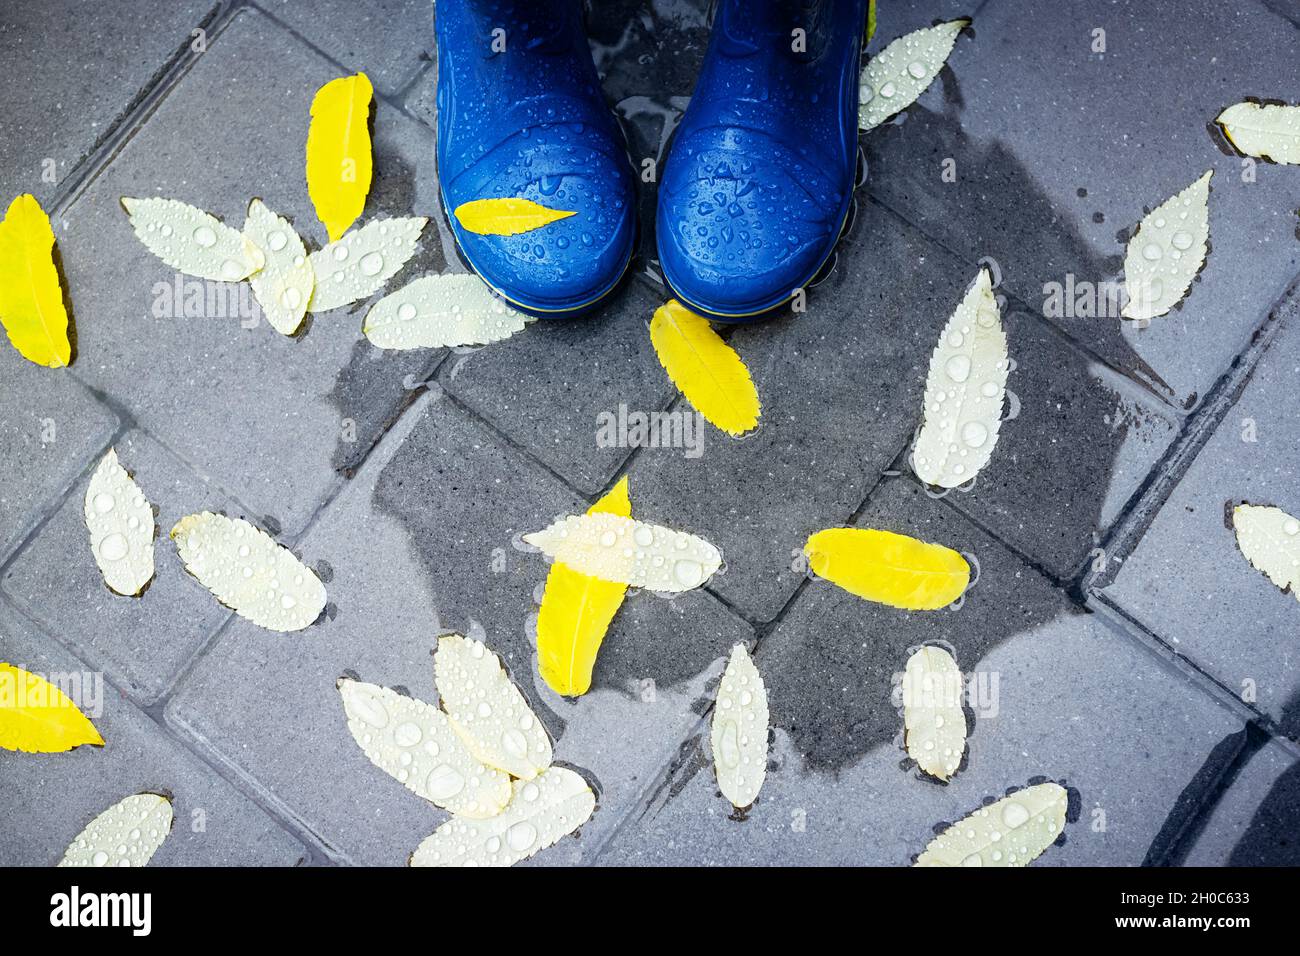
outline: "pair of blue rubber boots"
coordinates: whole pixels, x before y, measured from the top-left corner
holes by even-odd
[[[713,319],[744,323],[783,305],[817,274],[834,249],[849,209],[857,168],[858,73],[868,0],[717,0],[711,38],[694,94],[674,134],[659,186],[656,232],[662,273],[673,294],[688,307]],[[619,284],[632,258],[637,231],[635,180],[621,131],[606,104],[585,35],[581,0],[439,0],[436,13],[438,52],[438,158],[442,197],[452,231],[468,263],[494,290],[521,311],[545,318],[578,314],[596,305]],[[485,230],[457,214],[468,204],[485,199],[523,200],[565,216],[541,225]]]

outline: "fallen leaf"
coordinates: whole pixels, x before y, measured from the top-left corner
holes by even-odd
[[[1059,836],[1065,824],[1068,805],[1068,792],[1057,783],[1044,783],[1018,791],[1003,799],[978,809],[934,838],[915,862],[920,867],[996,866],[1001,867],[1026,866],[1048,848]]]
[[[562,517],[544,530],[524,535],[524,541],[538,548],[551,557],[582,573],[604,580],[666,593],[686,591],[701,585],[719,569],[722,560],[720,552],[709,542],[692,534],[642,522],[616,514],[602,513]]]
[[[92,553],[108,587],[116,593],[127,596],[138,595],[154,575],[154,543],[155,523],[152,507],[141,490],[118,461],[115,450],[110,448],[93,473],[84,498],[84,516],[90,535]]]
[[[315,277],[302,240],[287,220],[275,214],[260,199],[253,199],[250,205],[242,233],[259,249],[265,265],[249,279],[254,294],[269,323],[282,335],[293,335],[301,324],[313,292]]]
[[[1300,520],[1276,507],[1264,507],[1242,504],[1233,509],[1233,524],[1239,548],[1253,567],[1266,575],[1273,584],[1300,600]]]
[[[140,793],[125,798],[96,817],[70,844],[58,866],[64,867],[145,867],[169,834],[173,823],[173,809],[169,798],[153,793]]]
[[[673,299],[655,311],[650,326],[650,337],[658,359],[672,381],[696,410],[715,427],[735,437],[756,428],[762,406],[749,372],[737,353],[715,332],[707,320]]]
[[[318,90],[311,105],[311,117],[306,146],[306,177],[309,194],[319,219],[325,225],[331,242],[341,238],[361,214],[371,185],[373,170],[372,147],[368,123],[373,93],[372,85],[364,72],[330,81]]]
[[[912,104],[931,84],[945,64],[959,33],[972,22],[968,19],[958,19],[916,31],[894,40],[881,52],[869,60],[860,77],[859,96],[859,127],[863,132],[872,129]]]
[[[970,566],[957,551],[884,530],[848,528],[831,528],[814,533],[806,542],[804,552],[814,573],[859,597],[905,610],[935,610],[949,605],[963,594],[969,582]]]
[[[58,274],[53,261],[54,235],[48,218],[35,198],[28,193],[13,199],[0,226],[0,319],[14,348],[25,358],[38,365],[54,368],[67,366],[72,359],[68,331],[68,317]]]
[[[564,696],[580,696],[589,690],[597,654],[613,618],[623,603],[627,588],[627,584],[606,581],[578,572],[558,560],[550,566],[537,621],[537,645],[539,673],[551,689]],[[587,511],[587,515],[606,513],[630,517],[631,505],[628,490],[628,479],[624,477]]]
[[[40,677],[8,663],[0,662],[0,748],[27,753],[49,753],[64,752],[82,745],[104,746],[103,739],[92,723],[60,688]]]
[[[308,259],[315,276],[315,287],[308,311],[318,313],[350,304],[367,297],[377,291],[402,268],[415,252],[417,241],[428,220],[422,217],[375,220],[312,253]]]
[[[468,639],[458,634],[440,636],[435,656],[435,680],[441,703],[455,729],[472,755],[485,764],[529,781],[550,766],[552,755],[551,743],[546,731],[506,673],[497,657],[479,641]]]
[[[877,23],[877,19],[876,0],[869,0],[866,31],[864,44],[869,43],[876,33]]]
[[[389,349],[411,349],[483,345],[502,340],[524,329],[530,318],[511,308],[493,294],[477,275],[425,275],[383,298],[368,312],[363,325],[363,334],[377,347]]]
[[[208,512],[185,516],[173,527],[171,534],[186,569],[214,594],[220,602],[255,624],[273,631],[288,632],[305,628],[316,620],[325,606],[326,592],[318,577],[287,549],[279,545],[269,536],[246,521]]]
[[[733,648],[719,687],[712,716],[710,739],[717,779],[723,795],[738,809],[750,806],[757,798],[765,778],[768,748],[769,713],[765,685],[743,644],[737,644]]]
[[[1123,317],[1145,320],[1166,314],[1185,297],[1196,275],[1205,262],[1209,235],[1208,206],[1210,183],[1213,171],[1209,170],[1187,188],[1151,211],[1142,221],[1127,247],[1124,267],[1127,301],[1122,312]]]
[[[236,282],[247,278],[265,265],[262,253],[249,238],[202,210],[174,199],[122,197],[121,202],[139,239],[155,256],[177,271],[206,280]]]
[[[924,403],[924,421],[914,447],[912,461],[918,477],[928,484],[951,488],[971,480],[989,460],[998,439],[1009,363],[1006,340],[988,270],[983,268],[946,325],[930,360]]]
[[[457,815],[472,818],[495,817],[507,804],[511,795],[510,778],[500,771],[485,766],[472,756],[444,713],[429,704],[400,694],[388,688],[343,678],[338,684],[352,736],[371,762],[426,800]]]
[[[1277,163],[1300,164],[1300,106],[1241,102],[1227,108],[1215,119],[1233,146],[1246,155],[1269,159]]]
[[[551,846],[586,822],[595,809],[595,797],[585,780],[572,770],[552,766],[534,780],[514,781],[512,800],[501,814],[486,820],[473,820],[457,817],[447,821],[421,843],[408,863],[418,867],[445,866],[509,866]]]
[[[956,772],[965,749],[966,725],[962,704],[964,689],[961,672],[952,656],[941,648],[927,644],[915,651],[907,661],[902,684],[906,748],[910,757],[915,760],[922,771],[941,780],[947,780]]]
[[[463,228],[472,233],[487,235],[511,236],[531,231],[575,215],[577,212],[552,209],[523,198],[490,198],[471,201],[461,205],[455,209],[455,217]]]

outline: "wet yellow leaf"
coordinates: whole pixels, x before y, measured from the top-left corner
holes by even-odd
[[[577,212],[551,209],[522,198],[475,199],[456,208],[455,215],[461,226],[468,231],[476,234],[509,236],[528,232],[575,215]]]
[[[963,594],[969,582],[970,567],[961,554],[949,548],[883,530],[848,528],[832,528],[815,533],[806,542],[804,552],[815,574],[862,598],[906,610],[935,610],[949,605]]]
[[[368,123],[373,91],[372,84],[363,72],[353,76],[337,78],[321,87],[313,99],[306,151],[306,176],[309,194],[319,219],[325,225],[331,242],[341,238],[361,214],[370,188],[373,170],[372,147]]]
[[[0,661],[0,748],[30,753],[50,753],[67,751],[82,745],[103,746],[104,740],[91,722],[61,689],[41,677]]]
[[[12,344],[23,357],[36,364],[48,367],[63,367],[69,364],[71,356],[67,314],[59,279],[53,260],[54,235],[47,216],[33,196],[24,193],[12,202],[0,227],[0,319]]]
[[[537,623],[537,639],[539,673],[556,694],[576,696],[586,693],[590,686],[596,656],[614,616],[623,603],[627,588],[626,584],[602,580],[579,572],[556,560],[549,570]],[[588,514],[607,513],[630,518],[631,506],[628,491],[628,481],[626,476],[588,510]]]
[[[658,357],[669,377],[696,410],[715,427],[734,436],[750,431],[758,425],[761,403],[749,372],[737,353],[715,332],[707,319],[691,311],[675,300],[671,300],[656,311],[650,325],[651,341]]]

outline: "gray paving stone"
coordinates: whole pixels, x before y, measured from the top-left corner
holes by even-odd
[[[1253,182],[1243,182],[1242,159],[1220,153],[1206,127],[1224,107],[1247,96],[1285,98],[1276,65],[1300,58],[1300,31],[1259,3],[1151,4],[1125,0],[1100,10],[1076,1],[1064,8],[1020,0],[991,0],[976,19],[974,35],[960,37],[946,70],[901,122],[866,134],[871,193],[954,249],[998,261],[1005,289],[1036,310],[1045,307],[1047,283],[1111,281],[1120,274],[1125,246],[1116,231],[1134,228],[1145,213],[1211,168],[1216,171],[1211,200],[1211,256],[1182,308],[1142,329],[1116,318],[1053,318],[1071,335],[1178,406],[1193,407],[1247,345],[1271,304],[1300,269],[1294,211],[1300,201],[1300,180],[1285,167],[1260,164]],[[1091,52],[1094,28],[1105,30],[1106,54]],[[945,160],[955,160],[956,183],[943,182]]]
[[[103,669],[118,686],[143,705],[154,702],[170,685],[188,659],[230,614],[208,591],[186,573],[169,538],[170,528],[184,515],[209,509],[240,517],[243,510],[220,490],[209,486],[162,446],[142,432],[131,430],[113,443],[119,458],[156,508],[155,577],[138,599],[116,595],[106,587],[91,550],[83,513],[83,502],[91,468],[73,488],[58,511],[9,566],[0,585],[12,601],[95,668]]]
[[[307,195],[302,155],[312,95],[337,70],[263,15],[249,9],[235,18],[144,126],[70,208],[61,244],[78,315],[79,376],[129,408],[141,425],[260,514],[271,516],[290,535],[297,533],[337,481],[337,472],[349,473],[410,397],[403,381],[422,378],[440,356],[434,352],[380,353],[360,336],[364,305],[315,317],[300,338],[286,338],[225,308],[203,318],[171,317],[177,276],[136,241],[118,201],[121,196],[161,195],[182,199],[240,225],[250,197],[257,195],[292,221],[311,245],[326,240]],[[364,219],[432,212],[437,209],[431,133],[382,104],[375,119],[376,177]],[[435,235],[426,231],[422,252],[389,286],[395,288],[415,274],[444,267]],[[239,286],[211,284],[212,299]]]
[[[102,683],[102,694],[83,692],[80,702],[106,742],[104,747],[83,747],[61,754],[26,754],[0,750],[0,844],[0,866],[52,866],[58,862],[70,841],[99,813],[130,794],[148,791],[172,795],[175,818],[172,832],[152,859],[152,866],[294,866],[308,859],[303,846],[251,801],[183,747],[107,683]],[[95,688],[99,672],[89,671],[71,655],[37,634],[34,626],[0,602],[0,659],[42,676],[77,674],[84,688]]]
[[[1101,592],[1106,599],[1238,695],[1252,690],[1256,707],[1280,721],[1286,734],[1300,737],[1300,611],[1295,596],[1280,591],[1242,557],[1228,521],[1227,507],[1243,500],[1300,514],[1300,460],[1295,452],[1300,441],[1300,422],[1289,399],[1300,385],[1300,289],[1296,289],[1279,312],[1283,328],[1254,371],[1249,384],[1162,507],[1132,553],[1115,571],[1113,581]]]
[[[1044,578],[945,505],[928,500],[914,484],[896,478],[874,492],[860,524],[904,531],[978,555],[983,574],[959,611],[905,613],[863,601],[825,582],[811,582],[773,633],[762,641],[756,658],[768,689],[774,736],[767,780],[757,803],[743,822],[732,818],[730,805],[718,794],[706,743],[686,758],[602,852],[600,863],[751,864],[778,859],[790,864],[906,865],[930,840],[935,824],[957,820],[989,798],[1046,776],[1072,788],[1074,809],[1064,845],[1048,850],[1038,865],[1139,864],[1180,793],[1218,742],[1241,724],[1128,638],[1072,605]],[[978,687],[965,765],[945,787],[922,777],[901,747],[902,720],[891,697],[893,678],[901,673],[910,650],[927,641],[947,646]],[[1126,744],[1115,745],[1121,727]]]
[[[191,57],[191,30],[210,24],[218,0],[178,0],[163,4],[145,4],[121,0],[87,3],[76,0],[11,0],[0,6],[0,60],[14,79],[0,93],[0,114],[5,118],[0,139],[0,193],[6,206],[14,195],[29,191],[46,205],[82,160],[117,126],[127,111],[146,94],[168,63]]]
[[[1300,782],[1300,763],[1293,753],[1276,743],[1262,745],[1229,779],[1227,789],[1207,816],[1187,853],[1177,862],[1190,866],[1300,866]]]
[[[7,557],[45,512],[54,508],[57,499],[106,444],[117,426],[117,417],[73,378],[68,369],[48,369],[26,361],[5,340],[0,341],[0,561]]]
[[[603,489],[632,451],[624,444],[611,445],[599,426],[617,421],[622,406],[632,412],[651,412],[666,408],[677,392],[656,359],[646,328],[651,315],[665,301],[640,283],[629,282],[600,312],[571,321],[538,321],[514,338],[447,361],[439,372],[441,385],[589,496]]]
[[[370,765],[346,729],[334,681],[347,670],[368,681],[409,688],[416,697],[434,701],[431,652],[442,629],[478,635],[496,650],[556,741],[556,760],[581,769],[600,793],[600,810],[578,840],[567,841],[538,858],[540,863],[574,862],[597,846],[655,771],[670,758],[692,724],[711,669],[733,643],[750,638],[750,630],[702,591],[671,602],[643,592],[628,598],[601,651],[591,693],[572,703],[559,698],[537,678],[531,624],[547,565],[541,555],[526,553],[517,536],[585,505],[539,467],[502,445],[482,426],[435,392],[411,409],[304,540],[300,549],[308,561],[325,560],[335,572],[327,586],[335,614],[301,635],[274,635],[238,621],[220,636],[168,707],[169,719],[224,761],[257,780],[340,860],[398,866],[446,816]],[[247,714],[259,711],[277,727],[273,736]],[[633,478],[633,507],[640,492]]]
[[[434,49],[434,0],[369,0],[361,4],[348,0],[257,0],[259,6],[288,25],[331,57],[351,70],[365,72],[378,92],[392,95],[404,90]]]
[[[952,491],[947,500],[1062,580],[1070,580],[1169,447],[1179,428],[1162,405],[1123,377],[1075,349],[1037,317],[1019,311],[1005,318],[1010,355],[1017,364],[1007,386],[1015,394],[1020,414],[1001,428],[995,452],[970,492]]]

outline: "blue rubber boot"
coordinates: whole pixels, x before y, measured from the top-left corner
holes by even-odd
[[[858,79],[868,0],[719,0],[710,42],[692,99],[677,129],[662,178],[657,215],[657,241],[664,278],[679,299],[695,311],[725,321],[748,321],[787,302],[818,273],[830,256],[848,215],[857,171],[858,147]]]
[[[436,12],[438,56],[438,160],[440,187],[451,230],[468,264],[498,293],[522,311],[544,317],[571,315],[595,305],[618,284],[631,258],[636,230],[632,175],[622,134],[605,102],[585,36],[580,0],[439,0]],[[576,214],[517,235],[483,235],[464,229],[455,211],[475,199],[519,198]]]

